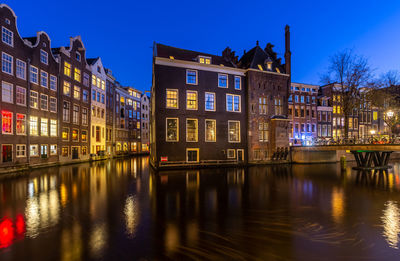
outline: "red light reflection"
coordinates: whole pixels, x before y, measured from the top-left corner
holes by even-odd
[[[0,248],[4,248],[8,247],[12,244],[14,237],[14,230],[12,221],[8,218],[5,218],[0,224]]]

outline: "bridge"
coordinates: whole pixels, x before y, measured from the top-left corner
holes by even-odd
[[[350,151],[363,151],[378,152],[382,152],[387,151],[394,152],[391,157],[394,158],[400,158],[400,144],[341,144],[339,145],[327,145],[305,146],[295,146],[291,147],[291,161],[294,163],[331,163],[340,161],[340,157],[344,155],[349,160],[356,160],[354,156]]]

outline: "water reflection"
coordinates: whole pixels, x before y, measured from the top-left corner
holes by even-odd
[[[388,201],[387,203],[386,201],[385,207],[383,213],[382,220],[384,232],[383,233],[390,247],[397,249],[398,249],[399,238],[400,232],[400,210],[397,202],[392,201]]]
[[[119,260],[155,259],[160,260],[213,259],[222,260],[250,259],[265,260],[321,259],[321,254],[334,260],[353,259],[391,259],[398,254],[400,226],[400,208],[398,196],[400,189],[399,164],[395,163],[393,169],[380,179],[379,173],[362,176],[351,170],[351,163],[345,172],[334,164],[329,165],[259,166],[232,169],[228,168],[155,172],[148,168],[147,157],[112,160],[36,170],[16,178],[0,180],[0,260]]]

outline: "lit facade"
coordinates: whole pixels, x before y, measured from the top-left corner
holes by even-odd
[[[141,148],[141,152],[144,153],[149,153],[150,137],[150,119],[149,121],[150,115],[150,98],[146,95],[148,94],[144,93],[141,98]]]

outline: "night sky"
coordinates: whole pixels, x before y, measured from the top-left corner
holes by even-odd
[[[101,56],[105,66],[111,69],[119,81],[124,85],[129,85],[142,90],[149,90],[151,85],[152,61],[152,49],[153,41],[177,47],[220,55],[223,49],[228,46],[241,55],[244,50],[250,50],[258,40],[263,48],[268,41],[275,45],[275,50],[283,58],[284,48],[284,26],[288,23],[291,27],[292,81],[317,84],[328,63],[329,56],[346,48],[353,48],[356,53],[366,56],[377,74],[391,69],[399,70],[400,53],[399,49],[400,35],[400,1],[353,1],[349,0],[325,1],[168,1],[93,1],[71,0],[67,1],[39,0],[31,1],[11,0],[3,1],[13,9],[18,17],[18,28],[22,37],[35,36],[37,31],[47,31],[52,41],[52,47],[68,45],[70,36],[81,35],[86,48],[88,58]]]

